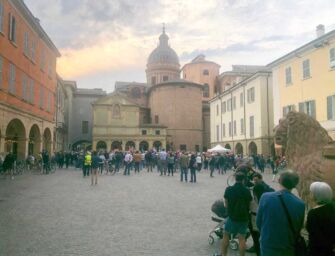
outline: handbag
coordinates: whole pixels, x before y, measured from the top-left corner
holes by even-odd
[[[288,220],[290,229],[293,234],[295,241],[294,246],[295,256],[307,256],[307,247],[305,239],[301,236],[300,231],[296,232],[294,229],[292,221],[289,213],[281,193],[279,196],[281,203],[283,207]]]

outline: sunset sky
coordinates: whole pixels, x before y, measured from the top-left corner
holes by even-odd
[[[335,0],[311,0],[163,0],[55,0],[51,1],[43,0],[25,0],[26,4],[35,16],[40,19],[42,26],[59,49],[62,55],[58,60],[57,72],[65,79],[76,80],[79,87],[90,88],[103,88],[109,92],[113,90],[115,81],[132,81],[145,82],[145,71],[147,59],[150,53],[157,45],[163,21],[166,25],[166,31],[170,38],[170,45],[178,54],[181,65],[185,64],[201,53],[205,54],[207,59],[216,62],[221,65],[221,72],[230,70],[232,65],[237,64],[264,65],[309,41],[316,37],[315,28],[318,24],[325,24],[326,32],[335,29]]]

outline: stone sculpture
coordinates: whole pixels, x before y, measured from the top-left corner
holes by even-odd
[[[334,191],[335,187],[335,143],[324,128],[313,118],[303,113],[292,111],[279,121],[279,125],[275,129],[275,142],[283,147],[285,151],[285,156],[288,162],[288,168],[297,172],[300,177],[300,181],[297,189],[301,197],[310,207],[311,201],[309,189],[310,184],[315,181],[323,181],[328,183]]]

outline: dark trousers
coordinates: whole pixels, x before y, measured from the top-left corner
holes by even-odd
[[[150,170],[152,173],[153,169],[152,171],[153,168],[153,164],[152,161],[147,161],[146,164],[148,173]]]
[[[210,167],[210,177],[213,177],[213,173],[215,168],[214,167]]]
[[[251,219],[250,219],[248,224],[251,235],[253,239],[253,246],[255,250],[257,256],[260,256],[260,243],[259,241],[260,237],[260,233],[256,230],[253,229],[253,225],[252,224]]]
[[[186,182],[187,182],[187,180],[188,168],[186,167],[181,167],[180,178],[181,176],[181,180],[182,182],[184,177]]]
[[[130,175],[130,173],[131,163],[127,162],[126,161],[125,166],[124,175]]]
[[[85,176],[89,176],[90,171],[91,167],[90,165],[84,165],[83,168],[83,174],[84,178]]]
[[[191,170],[191,177],[190,182],[196,182],[196,169],[195,168],[191,168],[190,172]]]
[[[135,173],[138,172],[138,174],[140,170],[139,165],[140,167],[140,162],[135,162]]]
[[[173,176],[174,168],[174,164],[170,164],[169,162],[168,167],[168,174],[169,176],[171,172],[172,176]]]

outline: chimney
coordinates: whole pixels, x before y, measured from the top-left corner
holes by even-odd
[[[316,27],[316,31],[317,37],[318,38],[324,35],[325,33],[325,26],[321,24],[320,24]]]

